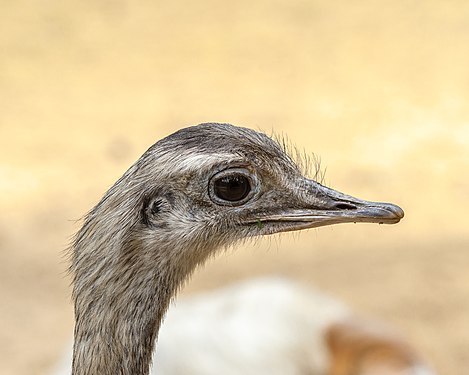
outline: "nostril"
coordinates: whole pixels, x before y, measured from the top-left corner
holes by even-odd
[[[339,203],[335,205],[335,208],[341,210],[355,210],[358,208],[355,205],[346,203]]]

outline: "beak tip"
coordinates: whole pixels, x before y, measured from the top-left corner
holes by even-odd
[[[394,214],[395,218],[400,220],[401,219],[405,216],[403,209],[398,206],[390,203],[388,208],[391,213]]]

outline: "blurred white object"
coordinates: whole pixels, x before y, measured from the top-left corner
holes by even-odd
[[[392,330],[381,323],[354,316],[347,306],[315,289],[307,288],[288,280],[275,278],[263,278],[246,281],[211,292],[178,299],[171,307],[161,328],[151,373],[161,375],[315,375],[436,375],[420,359],[414,350]],[[71,349],[68,356],[53,374],[58,375],[70,374]]]
[[[267,278],[247,281],[209,293],[179,300],[169,312],[160,333],[156,356],[155,373],[169,375],[183,374],[202,375],[261,374],[284,375],[304,373],[306,369],[316,370],[323,369],[329,360],[324,344],[323,332],[330,323],[341,319],[348,315],[348,310],[344,305],[323,295],[317,291],[309,290],[291,282],[281,279]]]

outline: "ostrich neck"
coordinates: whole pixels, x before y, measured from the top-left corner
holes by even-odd
[[[74,287],[75,311],[75,338],[72,371],[72,375],[117,375],[148,375],[154,344],[160,324],[172,297],[193,267],[189,266],[185,269],[179,265],[176,260],[158,255],[158,261],[148,259],[148,253],[139,249],[138,257],[135,257],[135,252],[124,250],[117,261],[113,258],[111,264],[94,264],[91,269],[78,270],[84,267],[76,267]]]

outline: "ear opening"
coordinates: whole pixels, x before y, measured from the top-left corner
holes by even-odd
[[[158,222],[165,205],[168,205],[164,197],[157,195],[150,195],[152,196],[145,197],[143,201],[141,212],[141,221],[144,225],[148,227],[152,227],[159,226]]]

